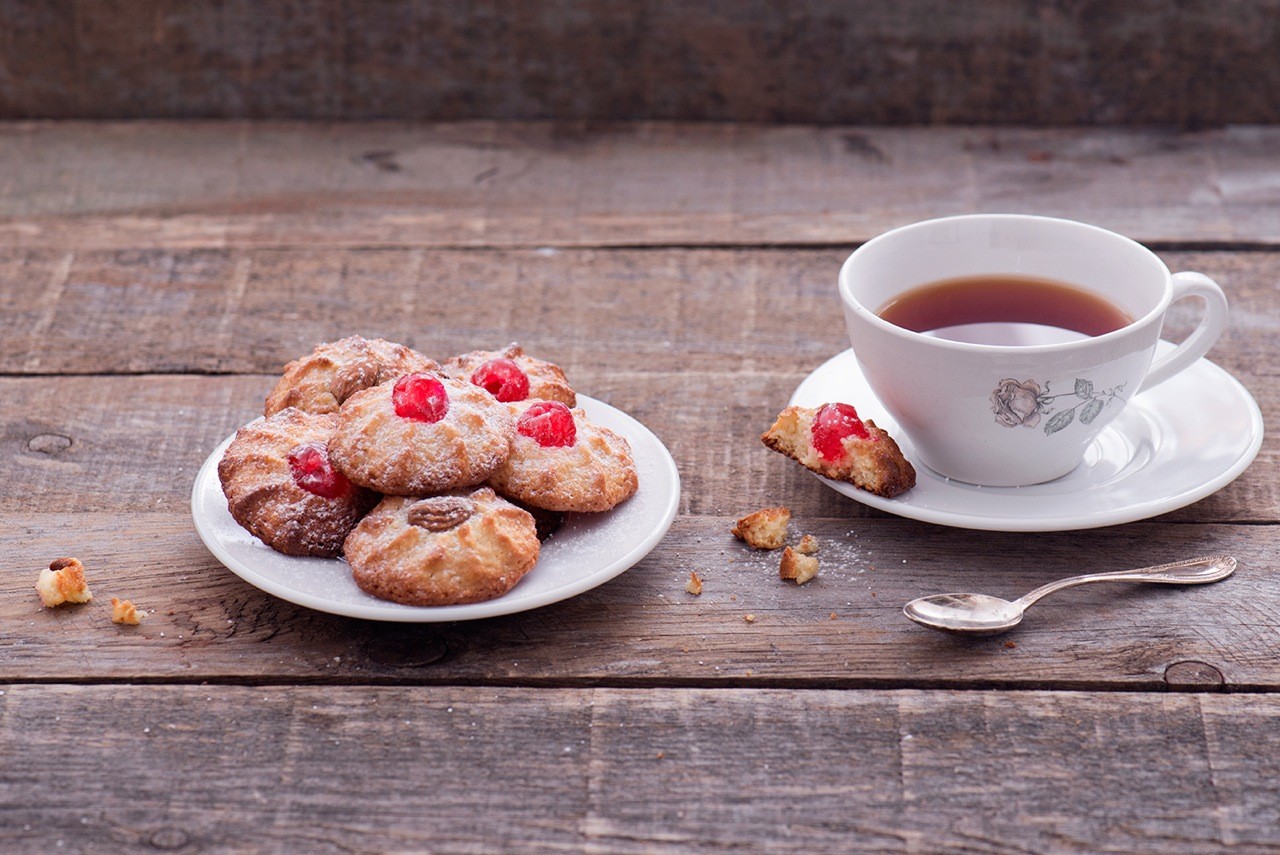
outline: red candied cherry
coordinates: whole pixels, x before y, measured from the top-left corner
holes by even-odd
[[[444,418],[449,408],[449,399],[443,383],[436,377],[425,374],[408,374],[397,380],[393,388],[392,399],[396,414],[407,419],[428,423],[435,423]]]
[[[484,363],[477,368],[470,378],[472,383],[485,389],[500,402],[522,401],[528,397],[529,389],[529,378],[512,359],[506,358],[495,358]]]
[[[571,410],[564,404],[557,401],[543,401],[531,405],[517,420],[517,432],[533,439],[542,447],[570,447],[576,442],[576,425]]]
[[[863,440],[870,440],[871,436],[853,406],[843,403],[823,404],[815,415],[812,427],[812,442],[819,455],[826,461],[836,461],[843,457],[845,452],[843,440],[851,435]]]
[[[347,478],[333,468],[330,462],[325,443],[314,442],[297,446],[288,453],[287,459],[293,479],[300,488],[315,495],[330,499],[340,498],[350,492],[351,486]]]

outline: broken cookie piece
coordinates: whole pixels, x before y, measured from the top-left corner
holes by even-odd
[[[703,588],[702,579],[693,571],[691,571],[689,580],[686,584],[685,589],[689,594],[696,596],[701,595]]]
[[[43,605],[49,609],[65,603],[84,603],[92,600],[92,595],[87,586],[83,564],[75,557],[63,557],[51,562],[48,568],[41,570],[35,587],[39,594]]]
[[[112,615],[112,622],[117,624],[132,625],[139,625],[141,619],[137,609],[131,601],[111,597]]]
[[[812,535],[805,533],[796,547],[796,551],[805,555],[809,555],[817,553],[819,548],[817,539]]]
[[[780,548],[785,544],[791,513],[787,507],[773,507],[756,511],[738,520],[731,530],[732,534],[753,548],[771,550]]]
[[[790,547],[785,547],[779,569],[780,578],[793,581],[798,585],[805,584],[817,575],[819,568],[818,559],[798,552]]]

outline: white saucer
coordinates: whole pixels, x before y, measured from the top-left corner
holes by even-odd
[[[639,490],[634,496],[609,512],[598,514],[568,514],[562,527],[544,543],[538,562],[513,590],[501,597],[481,603],[438,607],[413,607],[378,599],[357,588],[345,560],[292,557],[273,551],[240,527],[231,517],[217,477],[217,464],[233,437],[228,437],[211,453],[196,477],[192,495],[192,511],[196,530],[212,554],[238,576],[262,590],[287,601],[321,611],[364,619],[401,622],[434,622],[472,620],[525,611],[575,596],[610,580],[640,561],[665,535],[675,516],[680,496],[679,474],[670,453],[656,436],[637,420],[602,402],[578,394],[578,404],[592,421],[624,436],[631,445],[639,478]]]
[[[1183,507],[1217,491],[1238,476],[1257,455],[1263,438],[1262,414],[1249,392],[1227,372],[1204,359],[1162,384],[1135,397],[1116,420],[1092,442],[1081,465],[1066,476],[1044,484],[1015,488],[981,487],[944,478],[916,462],[914,448],[868,387],[851,349],[835,356],[811,373],[794,392],[790,404],[810,407],[833,401],[852,403],[863,418],[870,418],[894,436],[908,460],[916,464],[917,486],[894,499],[883,499],[842,482],[820,479],[833,489],[864,504],[899,516],[947,526],[996,531],[1064,531],[1132,522]],[[1161,341],[1157,355],[1174,347]]]

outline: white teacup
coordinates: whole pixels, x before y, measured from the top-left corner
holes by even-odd
[[[919,462],[945,477],[987,486],[1023,486],[1065,476],[1082,461],[1088,445],[1134,395],[1174,376],[1204,355],[1225,329],[1228,305],[1220,287],[1199,273],[1172,273],[1154,253],[1132,240],[1100,228],[1068,220],[1022,215],[969,215],[930,220],[889,231],[854,251],[841,267],[839,285],[851,344],[869,386],[914,444]],[[1096,336],[1068,336],[1032,328],[1027,344],[994,344],[950,340],[896,326],[876,314],[895,298],[914,288],[941,280],[980,275],[1010,275],[1064,282],[1105,298],[1134,319],[1124,327]],[[1197,328],[1173,351],[1153,364],[1152,358],[1170,303],[1191,295],[1204,300],[1204,312]]]

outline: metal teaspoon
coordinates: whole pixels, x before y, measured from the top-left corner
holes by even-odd
[[[1236,569],[1236,558],[1229,556],[1209,556],[1139,569],[1082,575],[1063,579],[1046,584],[1011,602],[994,596],[971,593],[954,593],[934,595],[918,598],[905,605],[903,611],[907,618],[933,629],[969,635],[995,635],[1006,631],[1018,625],[1028,607],[1046,595],[1072,586],[1101,581],[1124,582],[1145,582],[1187,585],[1217,582],[1230,576]]]

